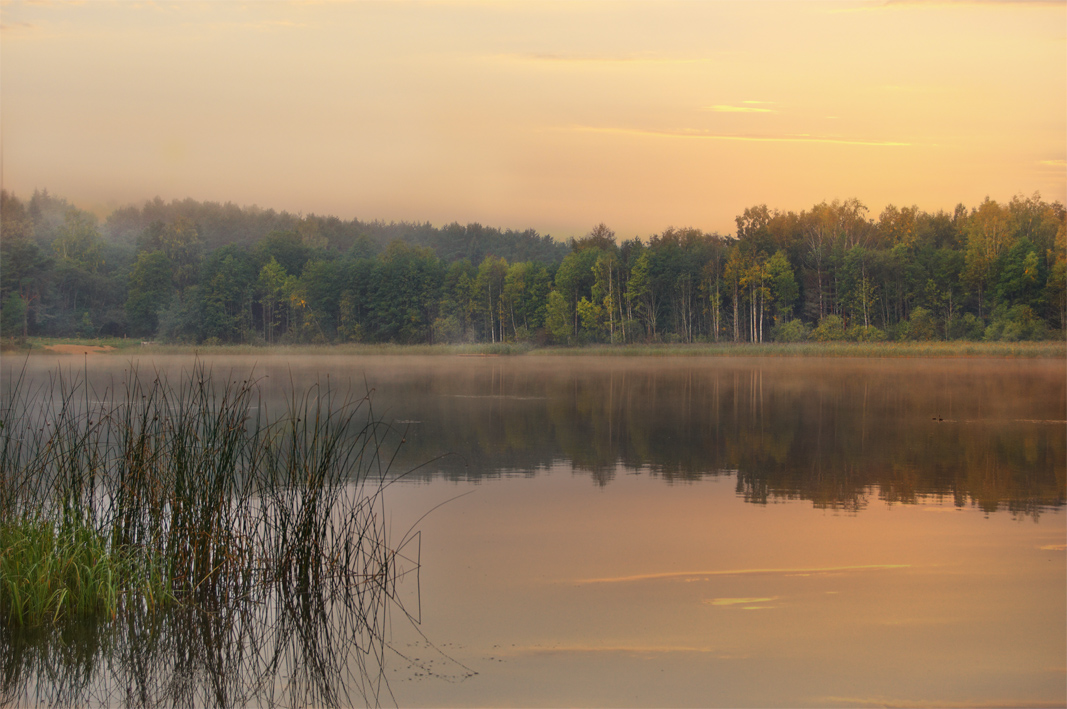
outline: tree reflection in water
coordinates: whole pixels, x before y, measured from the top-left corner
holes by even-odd
[[[841,359],[603,358],[498,360],[481,366],[430,365],[381,382],[383,408],[399,418],[419,421],[403,453],[419,460],[452,451],[457,457],[419,475],[437,474],[462,479],[544,469],[563,458],[604,486],[620,471],[642,471],[672,483],[726,474],[735,475],[738,495],[755,505],[788,499],[810,500],[817,507],[862,510],[872,492],[888,502],[910,503],[927,496],[951,499],[957,504],[1035,516],[1046,508],[1063,506],[1067,492],[1065,420],[1067,390],[1062,361],[845,360]]]

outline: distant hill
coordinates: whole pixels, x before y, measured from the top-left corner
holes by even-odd
[[[356,249],[358,255],[372,256],[384,249],[389,242],[399,240],[413,246],[428,248],[444,261],[451,262],[466,258],[477,265],[487,255],[501,257],[510,262],[531,260],[558,266],[568,252],[568,245],[530,229],[523,231],[503,230],[474,223],[465,226],[454,222],[439,229],[428,223],[343,220],[333,216],[306,215],[302,216],[256,207],[241,207],[232,203],[202,202],[190,199],[165,202],[158,197],[139,206],[121,207],[108,216],[101,231],[105,238],[118,244],[132,245],[155,223],[167,224],[183,219],[196,225],[203,244],[209,251],[230,244],[251,247],[271,232],[298,232],[305,243],[343,253]]]

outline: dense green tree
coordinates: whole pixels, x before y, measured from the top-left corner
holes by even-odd
[[[6,309],[10,306],[15,309],[3,316],[5,325],[5,336],[27,336],[31,329],[31,322],[36,323],[40,316],[42,295],[47,291],[53,273],[54,259],[45,254],[36,241],[34,222],[22,203],[14,196],[5,190],[0,192],[0,308]]]
[[[158,328],[158,315],[166,305],[171,295],[173,264],[164,252],[160,251],[140,252],[130,274],[125,310],[130,333],[137,336],[152,336]]]
[[[509,266],[505,260],[490,255],[485,257],[478,268],[473,287],[474,313],[481,323],[481,328],[487,341],[492,342],[502,341],[505,319],[505,304],[502,297],[506,278]]]
[[[196,300],[200,317],[196,339],[230,343],[247,341],[253,333],[252,320],[252,303],[257,274],[254,261],[245,250],[235,246],[225,246],[211,253],[203,262]]]
[[[287,286],[289,277],[273,255],[268,262],[259,270],[256,286],[256,293],[261,308],[263,329],[263,339],[269,344],[275,343],[278,331],[284,331],[289,295]]]
[[[376,263],[371,276],[371,288],[368,294],[371,304],[371,326],[377,340],[404,343],[432,341],[433,325],[437,317],[445,268],[439,259],[428,249],[411,247],[400,241],[393,241]]]
[[[287,231],[277,231],[269,233],[256,244],[253,253],[255,258],[262,266],[273,260],[280,266],[286,275],[296,276],[301,273],[305,265],[315,253],[315,249],[304,242],[297,230]]]
[[[1013,241],[1013,233],[1011,227],[1011,216],[1009,211],[987,197],[983,203],[970,214],[963,226],[966,239],[966,267],[964,276],[969,286],[973,287],[977,293],[979,317],[983,315],[989,292],[998,280],[998,264],[1001,254],[1009,249]]]
[[[127,334],[193,341],[244,342],[436,342],[554,341],[563,342],[663,340],[690,342],[727,336],[746,341],[836,337],[863,339],[923,337],[1021,339],[1062,333],[1067,314],[1067,211],[1037,195],[932,213],[889,205],[874,222],[858,199],[824,202],[798,214],[753,205],[738,216],[736,234],[725,238],[686,227],[617,243],[615,233],[603,223],[564,244],[532,231],[504,231],[475,223],[437,228],[425,223],[365,222],[199,202],[156,200],[114,211],[101,228],[93,216],[42,190],[24,204],[6,191],[0,194],[0,324],[5,335]]]
[[[566,298],[568,313],[568,318],[572,325],[572,336],[577,337],[580,323],[577,308],[578,303],[583,296],[589,300],[592,296],[592,287],[596,280],[593,267],[602,253],[600,247],[590,246],[573,250],[563,260],[555,274],[555,289]]]
[[[513,338],[517,340],[527,340],[533,331],[543,325],[551,283],[547,268],[543,265],[532,262],[518,262],[510,265],[504,279],[502,297],[505,314],[505,320],[509,323]]]
[[[767,261],[766,268],[770,286],[770,295],[769,299],[774,305],[777,319],[784,321],[791,319],[799,291],[793,269],[784,251],[779,250]]]
[[[1047,262],[1043,254],[1039,255],[1039,250],[1028,237],[1021,237],[1002,256],[997,269],[999,273],[996,291],[997,304],[1016,305],[1025,305],[1035,312],[1042,312],[1044,308],[1045,287],[1047,282]]]

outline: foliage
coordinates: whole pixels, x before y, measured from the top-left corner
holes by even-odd
[[[925,308],[921,307],[917,307],[912,312],[908,322],[907,339],[924,341],[938,339],[938,330],[936,321],[932,312]]]
[[[823,342],[840,341],[846,339],[846,335],[843,321],[838,315],[827,315],[821,319],[818,325],[811,333],[811,339],[817,342]]]
[[[483,226],[361,222],[191,201],[164,203],[160,199],[115,211],[104,223],[47,193],[35,193],[27,205],[5,191],[0,226],[0,324],[6,337],[97,335],[151,337],[164,341],[219,344],[565,342],[757,342],[804,337],[795,320],[816,339],[981,339],[992,312],[1026,305],[1047,331],[1064,330],[1067,314],[1067,210],[1036,195],[934,213],[889,204],[874,220],[859,200],[823,202],[797,214],[757,205],[742,210],[735,235],[708,234],[693,228],[668,228],[646,239],[619,241],[605,223],[564,244],[532,232],[503,231]],[[1035,337],[1032,326],[997,325],[994,336]]]
[[[1010,308],[1000,307],[994,313],[992,321],[985,331],[985,340],[990,341],[998,341],[1013,342],[1027,340],[1040,340],[1045,338],[1047,333],[1047,325],[1038,318],[1029,306],[1020,304]]]
[[[854,342],[884,342],[887,338],[886,333],[879,329],[873,326],[854,325],[846,330],[845,339]]]
[[[780,322],[774,326],[771,331],[771,339],[776,342],[790,343],[801,342],[809,338],[809,329],[800,319],[794,319],[788,321]]]
[[[954,318],[949,322],[948,329],[949,339],[954,340],[958,340],[979,341],[983,339],[986,327],[983,322],[971,313],[966,313],[961,317]]]

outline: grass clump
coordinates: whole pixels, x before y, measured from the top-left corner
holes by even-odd
[[[102,535],[87,525],[79,523],[69,523],[57,528],[52,522],[28,519],[18,522],[0,522],[0,585],[0,614],[7,623],[33,627],[77,619],[96,618],[114,619],[118,612],[120,599],[134,592],[153,605],[167,602],[169,594],[163,583],[162,565],[158,559],[145,559],[141,565],[120,550],[113,549]]]
[[[158,372],[144,378],[132,367],[125,381],[102,392],[59,371],[43,384],[8,374],[0,412],[0,658],[4,665],[0,701],[15,699],[20,688],[50,686],[53,680],[19,681],[23,672],[53,672],[45,660],[51,651],[25,649],[41,628],[106,623],[115,629],[96,645],[109,648],[108,662],[84,662],[88,670],[74,673],[87,688],[111,671],[115,688],[138,686],[138,704],[238,705],[277,701],[274,677],[287,676],[294,704],[350,705],[349,691],[359,692],[362,703],[377,703],[384,683],[385,612],[389,602],[398,606],[396,583],[418,565],[402,553],[409,537],[392,546],[386,534],[383,495],[390,457],[382,457],[384,430],[373,418],[368,396],[352,396],[322,386],[288,394],[281,412],[273,412],[251,376],[216,377],[199,362],[173,383]],[[74,704],[97,703],[77,690]],[[174,682],[173,677],[202,677],[200,682]]]

